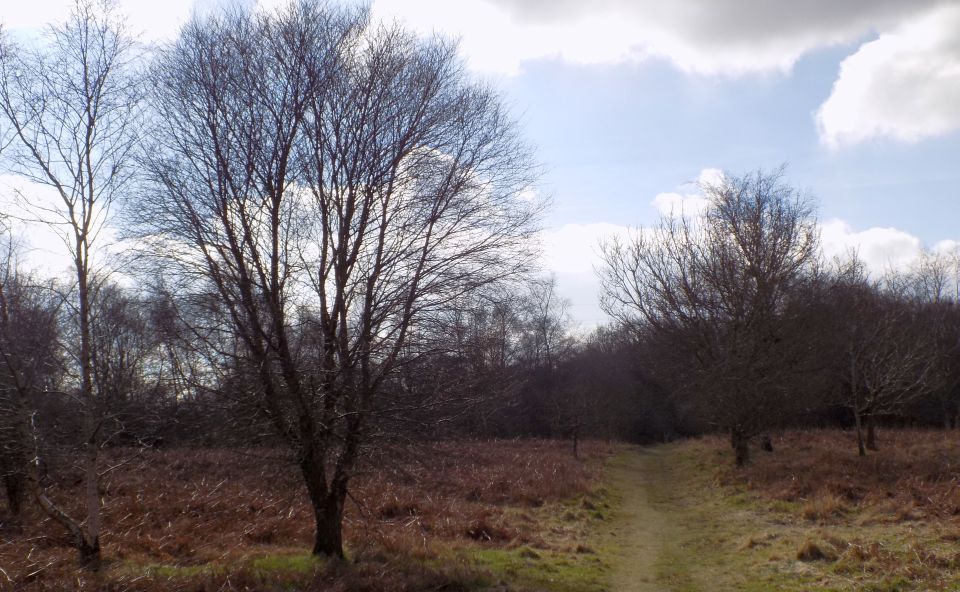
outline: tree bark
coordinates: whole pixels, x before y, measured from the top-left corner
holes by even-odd
[[[854,414],[858,444],[858,455],[862,457],[866,456],[866,451],[864,441],[862,425],[862,418],[858,409],[854,409]]]
[[[768,452],[774,452],[774,448],[773,446],[772,439],[769,434],[764,434],[761,441],[761,450]]]
[[[79,554],[80,563],[82,567],[95,571],[99,570],[101,566],[101,555],[100,544],[98,535],[94,535],[92,539],[87,537],[80,537],[76,544]]]
[[[740,430],[734,428],[731,432],[731,442],[735,455],[735,463],[737,467],[743,467],[750,463],[749,438]]]
[[[866,419],[867,419],[866,447],[868,450],[875,451],[879,450],[876,435],[876,420],[874,414],[869,414]]]
[[[312,554],[340,558],[344,558],[342,529],[343,509],[347,491],[345,481],[341,484],[334,483],[328,486],[323,460],[318,454],[308,452],[301,462],[301,470],[306,483],[315,519],[315,536]]]
[[[340,495],[337,491],[332,491],[322,500],[316,500],[320,503],[314,503],[314,508],[316,529],[313,550],[313,555],[321,555],[342,559],[344,556],[342,530],[343,508],[346,495]]]
[[[573,432],[573,455],[575,459],[579,459],[579,426],[575,426]]]
[[[25,492],[25,478],[19,471],[14,471],[4,475],[3,479],[9,511],[14,520],[18,520],[22,512],[22,504]]]

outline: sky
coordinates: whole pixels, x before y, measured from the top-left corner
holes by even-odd
[[[652,223],[672,208],[696,208],[699,201],[698,181],[786,165],[786,181],[817,199],[824,252],[830,256],[856,247],[873,271],[906,267],[924,248],[951,249],[960,241],[960,0],[606,0],[372,0],[375,18],[400,21],[423,34],[439,34],[460,39],[460,51],[472,74],[498,87],[545,170],[537,190],[553,201],[542,233],[545,270],[556,275],[559,292],[570,301],[573,320],[586,329],[603,322],[595,273],[600,241]],[[169,39],[194,10],[209,10],[225,0],[120,1],[132,27],[149,40]],[[4,1],[0,19],[8,30],[28,33],[68,11],[69,0]],[[282,0],[260,0],[265,8]]]

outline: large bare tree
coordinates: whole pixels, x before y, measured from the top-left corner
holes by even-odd
[[[139,85],[132,74],[135,46],[109,0],[77,0],[69,19],[50,28],[41,43],[35,47],[19,46],[5,38],[0,45],[0,113],[13,138],[3,157],[7,169],[32,183],[20,194],[29,215],[56,230],[71,258],[75,285],[71,301],[78,342],[73,349],[78,397],[85,417],[84,444],[85,517],[69,516],[38,490],[37,498],[45,510],[70,531],[84,564],[99,565],[101,516],[98,468],[103,406],[94,383],[91,326],[91,282],[97,265],[94,255],[113,204],[130,185],[132,155],[136,142]],[[42,198],[43,194],[53,194],[52,202]],[[32,189],[44,187],[42,195]]]
[[[398,27],[371,23],[367,11],[304,1],[274,13],[234,11],[192,21],[161,55],[154,70],[156,141],[146,162],[153,190],[142,202],[144,234],[167,260],[170,279],[179,270],[180,290],[215,291],[255,386],[258,404],[293,451],[314,509],[316,554],[343,555],[342,518],[350,477],[370,430],[369,417],[375,401],[388,394],[400,363],[429,343],[415,343],[416,327],[474,290],[525,271],[532,259],[531,239],[538,213],[537,203],[522,197],[534,177],[529,154],[495,92],[467,78],[453,44],[440,39],[421,39]]]
[[[701,188],[709,204],[702,216],[666,215],[654,229],[637,231],[629,241],[613,241],[604,246],[605,269],[601,270],[605,309],[645,340],[655,342],[672,368],[675,389],[711,424],[730,433],[738,466],[749,461],[748,440],[780,418],[789,394],[788,386],[798,372],[801,344],[791,337],[790,324],[798,321],[789,314],[788,304],[800,280],[817,260],[818,235],[810,199],[783,182],[781,171],[766,173],[760,171],[742,176],[725,176],[721,182]]]

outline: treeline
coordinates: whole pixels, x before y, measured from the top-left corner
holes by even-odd
[[[704,213],[665,215],[655,228],[638,232],[630,238],[605,244],[603,277],[605,309],[617,319],[646,387],[665,394],[671,416],[682,421],[666,424],[681,432],[728,432],[738,465],[749,461],[751,439],[783,426],[847,426],[855,428],[860,455],[877,448],[877,421],[956,426],[960,393],[960,322],[956,254],[927,252],[909,269],[870,274],[855,250],[829,261],[822,256],[812,199],[783,182],[782,171],[757,172],[742,176],[728,176],[716,185],[702,187],[708,203]]]

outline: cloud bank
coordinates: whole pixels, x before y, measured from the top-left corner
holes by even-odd
[[[592,2],[569,0],[375,0],[373,13],[382,18],[403,20],[420,31],[442,31],[461,36],[463,53],[475,70],[509,76],[521,73],[525,62],[549,57],[572,63],[594,65],[638,62],[652,58],[666,59],[678,69],[691,74],[731,76],[788,72],[801,57],[820,48],[861,43],[843,63],[832,93],[817,111],[816,120],[822,142],[833,149],[883,136],[910,142],[960,129],[960,3],[956,0],[807,0],[725,0],[596,0]]]
[[[642,60],[654,56],[667,59],[684,71],[712,74],[739,74],[788,69],[804,54],[820,47],[853,42],[874,30],[892,26],[906,18],[943,3],[943,0],[875,0],[865,3],[860,0],[811,0],[807,1],[705,0],[597,0],[588,3],[577,0],[466,0],[453,3],[442,0],[377,0],[373,9],[381,16],[401,16],[416,27],[461,32],[469,57],[478,67],[504,72],[518,72],[523,61],[546,57],[559,57],[575,63],[599,63]]]

